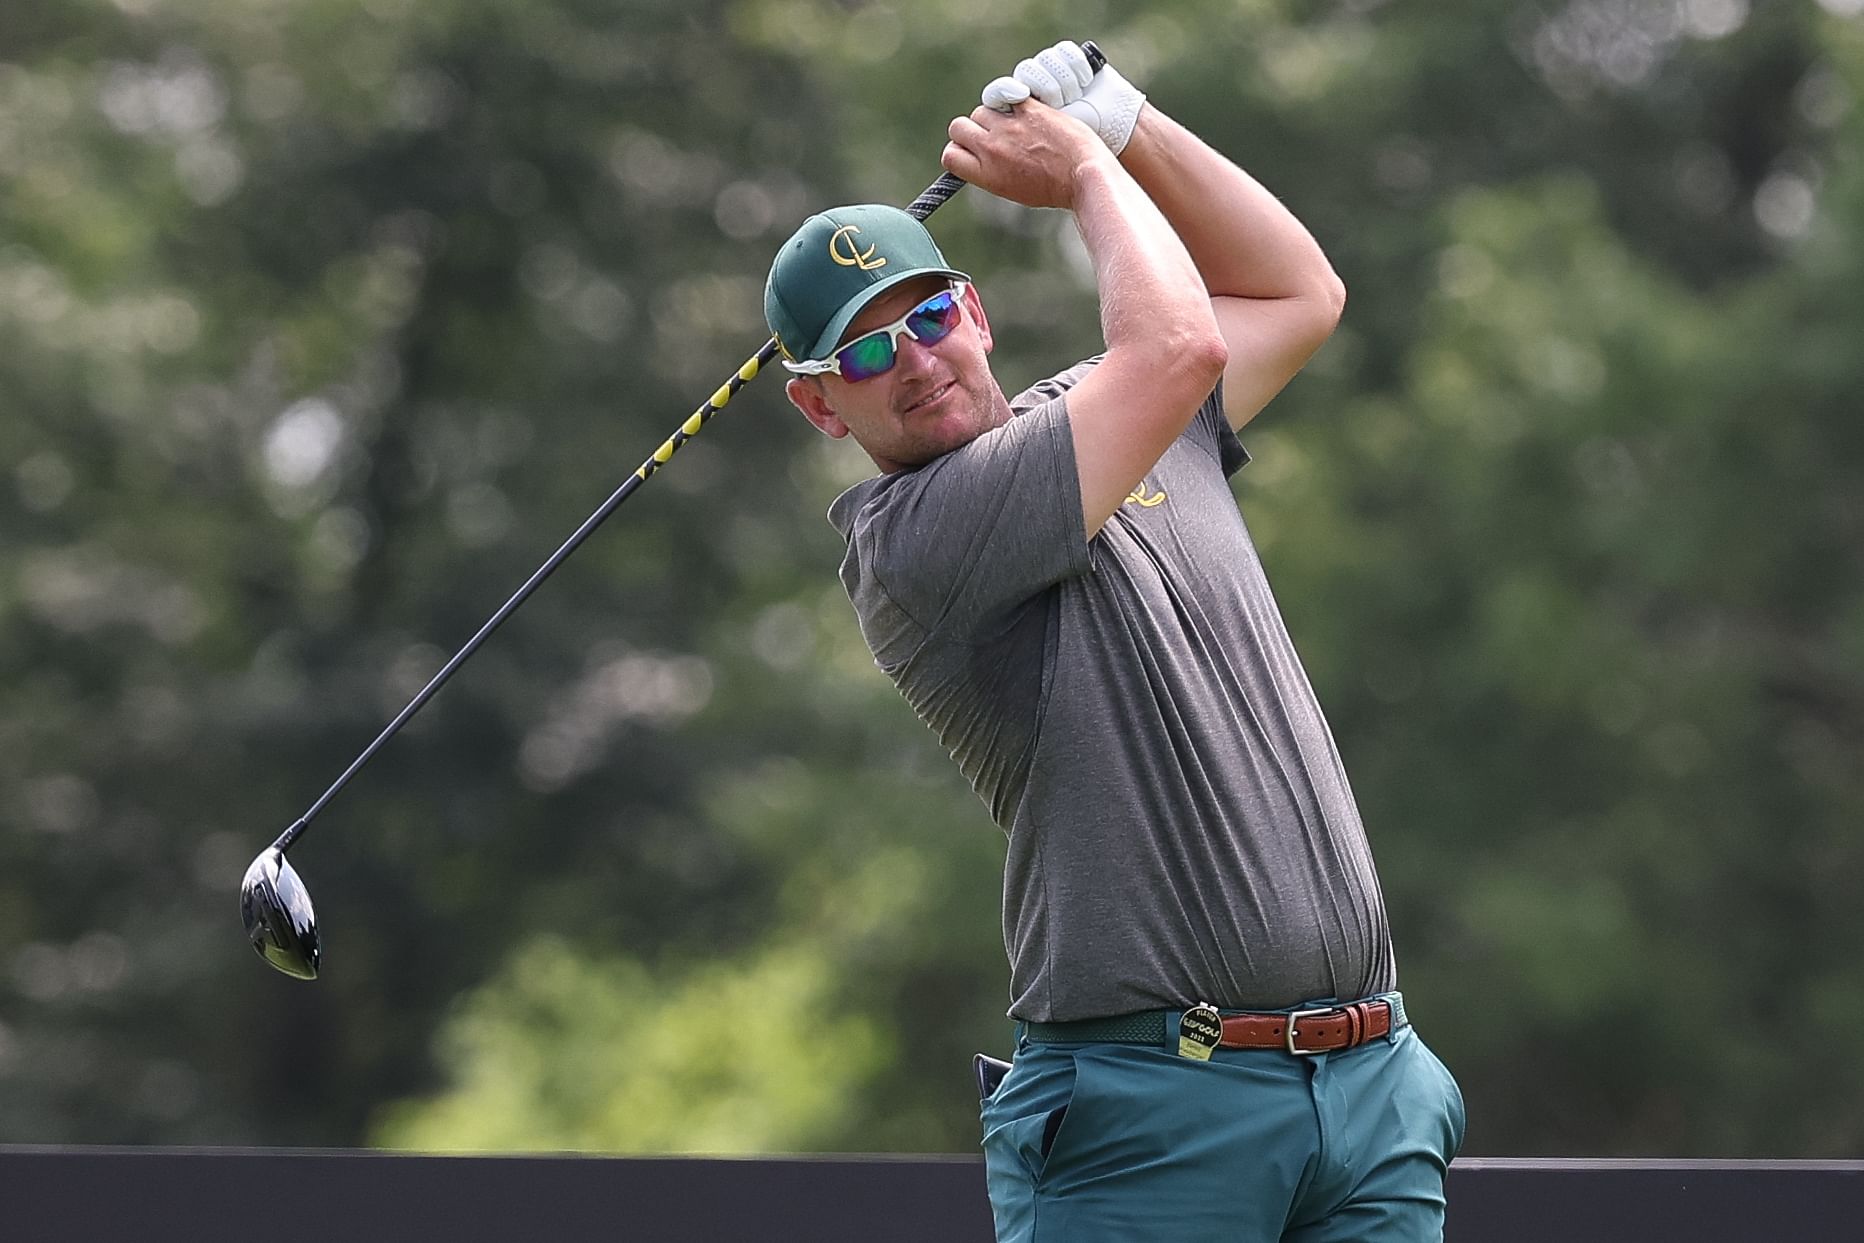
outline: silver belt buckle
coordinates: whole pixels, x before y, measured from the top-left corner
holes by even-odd
[[[1321,1016],[1336,1013],[1335,1008],[1328,1008],[1297,1010],[1289,1013],[1285,1035],[1285,1045],[1288,1053],[1295,1056],[1314,1056],[1326,1050],[1304,1050],[1296,1047],[1296,1024],[1300,1018]]]

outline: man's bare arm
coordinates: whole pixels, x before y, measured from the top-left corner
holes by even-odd
[[[947,169],[985,189],[1029,206],[1063,207],[1073,212],[1095,269],[1106,349],[1105,357],[1067,396],[1087,534],[1090,539],[1181,433],[1222,374],[1227,355],[1214,304],[1186,247],[1155,203],[1093,132],[1077,121],[1032,99],[1005,113],[983,108],[953,122],[943,162]]]
[[[1153,201],[1181,239],[1209,291],[1214,312],[1229,351],[1223,376],[1226,415],[1232,427],[1241,428],[1274,397],[1330,336],[1344,307],[1345,289],[1319,245],[1300,221],[1254,178],[1148,102],[1119,159]]]

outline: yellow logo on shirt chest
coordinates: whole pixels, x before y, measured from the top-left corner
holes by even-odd
[[[1152,508],[1164,502],[1167,498],[1167,493],[1162,489],[1155,492],[1149,490],[1148,485],[1142,480],[1135,489],[1125,499],[1125,503],[1133,503],[1145,508]]]

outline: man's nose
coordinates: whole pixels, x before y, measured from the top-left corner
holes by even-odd
[[[930,367],[932,360],[931,350],[909,333],[901,334],[896,344],[895,368],[901,371],[903,375],[912,375],[922,373]]]

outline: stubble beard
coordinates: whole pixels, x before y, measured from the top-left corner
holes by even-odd
[[[914,432],[907,427],[909,438],[902,448],[901,464],[910,467],[922,466],[965,445],[1008,421],[1010,414],[1008,404],[990,373],[986,369],[980,378],[969,385],[960,377],[951,377],[957,386],[956,396],[963,406],[961,418],[956,411],[944,413],[935,428]],[[910,425],[911,415],[901,414],[901,419]],[[948,393],[941,401],[953,400]]]

